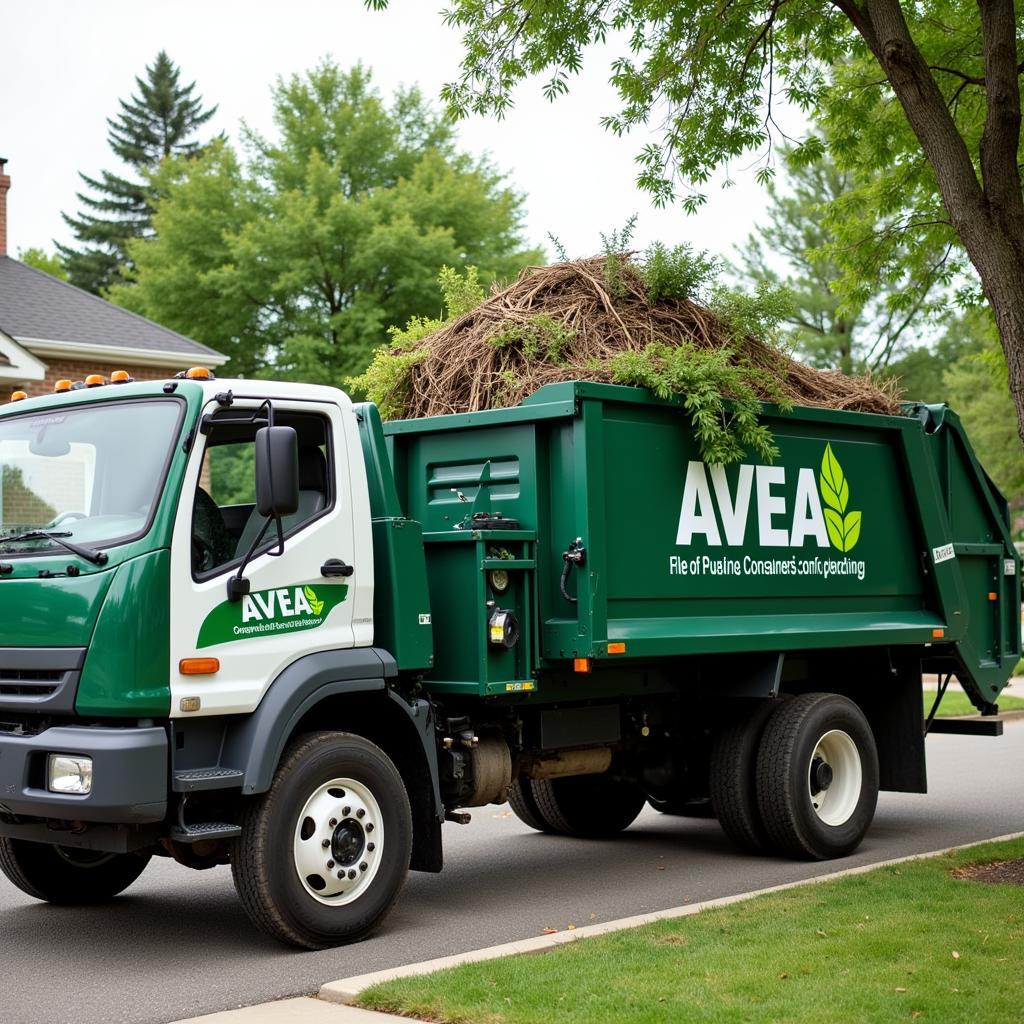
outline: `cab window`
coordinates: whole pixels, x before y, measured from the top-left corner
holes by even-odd
[[[256,432],[263,423],[246,423],[244,410],[226,410],[213,418],[193,505],[192,534],[192,567],[196,577],[207,576],[237,564],[248,551],[266,520],[255,511],[254,449]],[[282,524],[286,537],[299,531],[332,507],[334,491],[330,452],[330,429],[328,419],[317,414],[276,412],[274,424],[294,427],[299,445],[299,507],[295,514],[283,518]],[[258,551],[268,550],[277,543],[276,530],[271,526]]]

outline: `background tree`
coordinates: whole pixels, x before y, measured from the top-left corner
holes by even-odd
[[[617,134],[656,121],[652,140],[641,148],[639,184],[662,202],[675,198],[678,182],[699,190],[715,168],[750,150],[769,153],[780,132],[776,123],[780,94],[827,127],[830,147],[842,169],[864,166],[881,173],[836,214],[844,226],[835,255],[845,266],[844,284],[854,292],[870,286],[872,269],[901,258],[911,279],[920,268],[962,253],[975,269],[997,325],[1018,420],[1018,435],[1024,439],[1024,199],[1021,176],[1021,41],[1024,30],[1024,0],[979,0],[979,4],[902,4],[897,0],[754,0],[745,4],[708,4],[698,0],[571,0],[563,2],[452,0],[445,20],[462,31],[465,51],[460,77],[443,91],[454,113],[502,114],[510,106],[513,86],[531,74],[546,74],[545,94],[553,98],[566,91],[588,45],[612,38],[626,40],[610,71],[622,105],[604,121]],[[813,134],[798,149],[799,159],[817,159],[823,143]],[[864,210],[883,218],[879,236],[863,220]],[[696,207],[704,196],[696,190],[685,195],[684,206]],[[365,0],[370,7],[383,8],[388,0]]]
[[[149,176],[167,156],[194,154],[199,148],[195,133],[216,114],[216,106],[204,110],[201,96],[193,96],[194,82],[186,86],[180,83],[180,70],[163,50],[159,52],[153,64],[146,67],[145,79],[136,76],[137,93],[128,101],[120,100],[120,114],[108,120],[108,141],[113,151],[137,176],[133,179],[104,170],[98,179],[79,173],[82,180],[96,194],[76,193],[84,209],[77,217],[61,214],[82,247],[57,245],[72,283],[98,295],[116,280],[120,267],[130,264],[126,243],[149,233],[155,194]]]
[[[68,275],[59,256],[45,252],[42,248],[33,247],[18,251],[18,260],[25,264],[64,281],[68,281]]]
[[[834,256],[835,244],[825,216],[830,205],[841,201],[854,186],[853,174],[839,169],[827,153],[813,161],[793,161],[793,147],[782,147],[787,173],[783,188],[774,179],[767,186],[769,196],[765,222],[755,228],[738,252],[737,272],[745,279],[788,288],[793,300],[791,340],[803,359],[815,366],[853,372],[884,370],[895,357],[921,340],[921,328],[935,312],[939,285],[950,283],[941,268],[930,268],[927,280],[910,282],[902,263],[894,262],[889,272],[898,275],[895,279],[878,278],[855,296],[843,295],[833,285],[843,273]]]
[[[369,72],[359,66],[347,72],[327,61],[305,75],[278,82],[273,94],[276,140],[245,132],[245,160],[223,141],[196,157],[166,161],[153,180],[160,195],[153,220],[156,236],[131,242],[132,284],[111,289],[112,299],[232,355],[231,371],[337,384],[365,367],[373,348],[385,341],[387,327],[440,307],[435,283],[441,267],[478,266],[482,281],[510,277],[542,254],[524,248],[521,232],[523,200],[489,163],[456,151],[451,126],[413,90],[399,92],[388,104],[372,86]]]

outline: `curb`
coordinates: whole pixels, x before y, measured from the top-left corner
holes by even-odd
[[[173,1024],[390,1024],[410,1019],[351,1005],[366,988],[394,979],[424,975],[453,967],[512,955],[544,953],[567,943],[661,921],[690,916],[709,910],[745,901],[767,894],[825,882],[986,844],[1024,838],[1022,831],[840,870],[810,878],[668,909],[554,933],[342,979],[322,985],[317,997],[295,997],[174,1021]]]

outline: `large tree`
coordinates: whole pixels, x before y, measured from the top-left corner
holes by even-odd
[[[129,266],[128,241],[149,234],[155,193],[149,176],[165,157],[193,154],[200,148],[195,133],[215,115],[217,106],[204,109],[201,96],[193,95],[195,83],[181,84],[179,67],[161,49],[153,63],[145,68],[145,77],[135,77],[138,93],[119,101],[121,110],[115,118],[107,118],[109,143],[114,154],[135,174],[130,178],[104,169],[97,179],[80,172],[81,179],[95,194],[76,193],[84,210],[77,216],[62,214],[80,246],[57,245],[72,284],[98,294],[118,279],[120,267]]]
[[[436,281],[441,267],[478,266],[482,279],[508,278],[541,254],[525,248],[521,234],[523,200],[489,163],[457,151],[450,125],[415,90],[401,91],[388,103],[373,88],[368,71],[358,66],[348,72],[327,61],[307,74],[279,82],[273,91],[275,140],[247,131],[244,158],[222,141],[197,157],[166,161],[154,181],[160,194],[154,218],[155,237],[134,241],[128,248],[134,264],[132,284],[111,289],[111,298],[230,354],[234,373],[265,374],[338,384],[346,374],[360,373],[390,326],[439,308]]]
[[[830,206],[844,200],[857,185],[851,172],[840,170],[827,153],[812,161],[793,161],[794,149],[783,146],[783,161],[788,169],[784,181],[772,180],[768,185],[768,201],[763,218],[737,252],[737,270],[744,279],[785,287],[792,297],[791,339],[800,355],[812,365],[852,372],[881,371],[919,340],[922,329],[934,313],[944,291],[935,286],[949,283],[944,260],[924,269],[924,278],[911,280],[902,261],[894,260],[888,275],[876,274],[870,289],[861,289],[856,296],[843,295],[835,286],[843,271],[836,257],[837,244],[827,215]]]
[[[589,45],[608,40],[621,51],[612,61],[612,79],[622,103],[604,122],[617,134],[644,125],[651,140],[641,149],[639,183],[661,201],[673,199],[679,183],[699,190],[716,167],[750,151],[768,152],[781,135],[776,118],[782,96],[829,126],[841,167],[866,162],[883,173],[866,194],[877,200],[886,224],[880,237],[862,231],[856,245],[858,207],[847,206],[849,273],[865,287],[864,272],[893,258],[887,242],[900,236],[911,268],[940,257],[943,247],[955,242],[974,267],[992,310],[1007,363],[1020,436],[1024,440],[1024,199],[1021,174],[1021,44],[1024,31],[1024,0],[901,3],[897,0],[756,0],[710,4],[696,0],[449,0],[446,21],[464,32],[462,75],[444,91],[453,111],[502,114],[510,104],[513,87],[531,74],[544,74],[549,97],[565,92]],[[802,148],[804,158],[816,158],[822,145],[812,134]],[[697,190],[684,197],[690,207],[702,201]],[[385,7],[387,0],[365,0],[371,7]]]

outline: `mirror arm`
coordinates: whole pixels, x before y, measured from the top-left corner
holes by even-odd
[[[248,579],[244,577],[244,571],[264,537],[273,519],[268,517],[243,558],[235,575],[230,576],[227,581],[227,593],[229,601],[236,602],[249,593],[250,583]],[[283,537],[280,545],[283,552]],[[278,519],[278,526],[280,532],[280,520]]]

